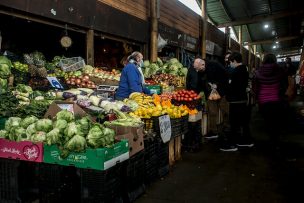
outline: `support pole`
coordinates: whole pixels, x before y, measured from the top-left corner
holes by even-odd
[[[257,45],[253,45],[254,55],[254,67],[256,70],[257,66],[257,58],[256,53]]]
[[[150,47],[150,61],[152,62],[156,62],[157,60],[158,48],[157,50],[158,44],[158,28],[157,11],[157,0],[150,0],[150,10],[151,16],[150,14],[151,24],[151,30]]]
[[[251,55],[252,51],[251,53],[252,47],[253,46],[249,46],[249,50],[248,63],[248,67],[251,72],[252,66],[252,61],[251,63],[252,57],[252,53]]]
[[[91,30],[91,29],[87,31],[86,36],[86,60],[88,65],[94,66],[94,30]]]
[[[230,28],[229,27],[225,27],[225,41],[226,45],[225,52],[226,53],[230,50],[231,46],[231,43],[230,38],[231,40],[230,35]]]
[[[201,42],[201,46],[202,50],[201,52],[202,54],[202,58],[206,58],[206,42],[207,26],[207,15],[206,4],[206,0],[201,0],[202,19],[202,27],[201,25],[202,29]]]
[[[242,37],[242,25],[240,25],[239,28],[238,36],[240,47],[240,52],[243,56],[243,49],[242,40],[243,42]]]

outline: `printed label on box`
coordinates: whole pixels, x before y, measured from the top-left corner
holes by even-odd
[[[61,108],[63,110],[67,110],[73,113],[74,113],[73,106],[73,104],[57,104],[59,108]]]
[[[43,158],[42,156],[43,144],[41,143],[34,143],[27,141],[25,141],[17,142],[4,139],[0,139],[0,157],[7,158],[18,159],[28,161],[38,162],[42,162]]]

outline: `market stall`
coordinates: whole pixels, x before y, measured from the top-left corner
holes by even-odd
[[[150,87],[154,92],[153,96],[135,92],[123,101],[115,101],[113,95],[117,89],[97,83],[106,81],[119,82],[119,72],[108,71],[87,65],[81,57],[68,58],[56,56],[51,60],[47,60],[43,53],[35,51],[22,54],[18,60],[12,61],[4,56],[0,57],[1,96],[0,155],[0,166],[10,170],[3,170],[1,178],[1,201],[32,198],[61,200],[65,198],[75,190],[82,191],[79,198],[83,201],[96,200],[100,199],[111,201],[117,198],[127,199],[133,201],[144,192],[145,185],[149,184],[158,178],[167,175],[173,164],[181,158],[182,140],[189,130],[188,126],[189,122],[200,124],[201,104],[201,97],[192,91],[180,90],[174,90],[174,86],[184,87],[182,79],[187,74],[187,70],[176,58],[164,63],[159,59],[157,63],[145,62],[144,74],[148,81],[156,81]],[[22,181],[30,181],[32,191],[21,193],[23,185],[18,179],[24,175],[20,172],[28,167],[35,171]],[[8,175],[16,177],[15,184],[4,185],[8,180]],[[55,182],[45,174],[54,174],[64,178],[59,178]],[[43,185],[51,185],[45,189]],[[194,144],[191,139],[189,145]]]

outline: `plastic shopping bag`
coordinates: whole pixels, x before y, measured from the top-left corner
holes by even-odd
[[[221,97],[216,89],[218,87],[214,84],[209,83],[209,84],[211,87],[211,92],[208,98],[208,100],[217,100],[221,99]]]

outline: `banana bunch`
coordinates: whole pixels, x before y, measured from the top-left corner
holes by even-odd
[[[130,93],[129,99],[133,100],[141,107],[147,108],[152,107],[154,106],[153,102],[153,98],[150,96],[145,95],[141,93],[136,92],[131,94]]]

